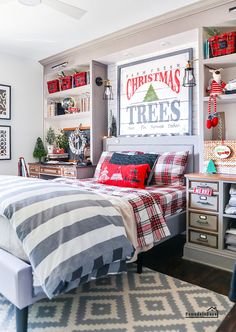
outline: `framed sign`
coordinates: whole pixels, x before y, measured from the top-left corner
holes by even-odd
[[[182,86],[184,71],[188,60],[192,60],[193,49],[187,49],[119,66],[118,69],[118,111],[119,135],[124,135],[128,136],[137,135],[192,135],[192,88]]]
[[[0,84],[0,119],[10,120],[11,118],[11,86]]]
[[[0,125],[0,160],[10,160],[11,158],[11,128],[10,126],[6,126]]]

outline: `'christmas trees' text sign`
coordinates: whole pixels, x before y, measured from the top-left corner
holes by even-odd
[[[187,88],[182,86],[184,71],[187,61],[192,59],[192,49],[186,49],[152,58],[139,61],[124,65],[118,67],[119,79],[119,135],[187,135],[191,134],[192,97],[192,88]]]

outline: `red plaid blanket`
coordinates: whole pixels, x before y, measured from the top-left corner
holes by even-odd
[[[79,180],[64,178],[58,178],[53,181],[79,186],[85,190],[112,196],[117,196],[129,202],[133,209],[135,218],[137,225],[138,245],[141,247],[152,244],[169,235],[170,233],[165,221],[165,217],[185,209],[186,205],[186,200],[185,187],[153,185],[144,189],[138,189],[122,187],[110,186],[98,183],[97,183],[96,179],[85,179]]]

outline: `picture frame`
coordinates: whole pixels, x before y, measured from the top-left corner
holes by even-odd
[[[0,161],[3,160],[10,160],[11,158],[11,126],[0,125]]]
[[[193,59],[193,48],[185,49],[153,57],[118,66],[118,117],[117,119],[119,136],[183,136],[192,134],[192,87],[183,87],[182,83],[183,81],[187,61]]]
[[[0,120],[10,120],[11,118],[11,86],[2,84],[0,84]]]

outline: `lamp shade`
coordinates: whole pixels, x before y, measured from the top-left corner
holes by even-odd
[[[186,87],[192,87],[196,85],[196,83],[194,73],[194,69],[191,65],[191,63],[192,62],[188,61],[186,66],[183,80],[183,86]]]

